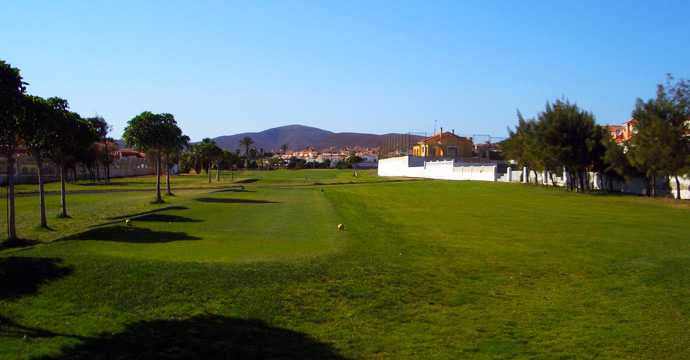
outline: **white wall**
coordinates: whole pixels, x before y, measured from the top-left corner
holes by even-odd
[[[400,177],[412,177],[451,180],[466,180],[489,181],[496,181],[496,165],[480,165],[461,163],[456,163],[452,160],[426,161],[420,157],[399,157],[379,160],[378,174],[381,176]]]

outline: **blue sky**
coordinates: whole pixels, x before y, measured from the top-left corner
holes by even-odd
[[[258,131],[290,124],[300,124],[337,132],[387,133],[392,132],[433,132],[435,125],[464,134],[487,134],[502,138],[517,123],[516,110],[531,118],[544,109],[545,103],[564,96],[584,109],[593,112],[599,124],[619,124],[629,119],[637,98],[650,99],[669,71],[677,78],[690,78],[690,32],[687,26],[690,1],[248,1],[32,1],[0,0],[0,58],[19,68],[28,85],[28,93],[45,97],[58,96],[69,100],[72,110],[84,116],[99,114],[115,127],[112,136],[119,139],[128,120],[145,110],[173,113],[183,131],[195,141],[208,137]]]

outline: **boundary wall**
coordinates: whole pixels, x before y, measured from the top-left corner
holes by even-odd
[[[474,163],[450,160],[429,160],[423,157],[404,156],[379,160],[378,175],[392,177],[410,177],[449,180],[470,180],[479,181],[535,183],[535,176],[537,184],[552,186],[551,177],[545,173],[536,173],[525,168],[521,171],[514,171],[509,167],[503,172],[498,172],[499,164]],[[647,190],[642,179],[633,179],[625,181],[612,181],[612,191],[642,195],[647,195]],[[606,179],[601,179],[598,173],[589,173],[589,188],[600,190],[607,186]],[[679,177],[681,199],[690,199],[690,175]],[[658,177],[656,190],[657,196],[666,196],[667,182],[665,177]],[[568,186],[570,179],[570,175],[564,172],[561,176],[552,176],[556,186]],[[671,192],[670,196],[676,198],[676,186],[675,179],[671,177],[670,186]]]
[[[442,160],[428,161],[423,157],[402,156],[404,157],[387,158],[379,160],[378,174],[381,176],[398,177],[411,177],[435,179],[453,180],[497,181],[497,165],[488,163],[477,163],[457,162],[453,160]]]
[[[144,158],[124,158],[122,159],[113,159],[110,168],[110,177],[113,178],[152,175],[157,171],[154,162]],[[19,156],[15,158],[15,172],[14,170],[15,183],[20,184],[34,184],[38,183],[38,174],[36,159],[30,156]],[[60,181],[59,167],[46,159],[43,166],[44,176],[44,182],[55,182]],[[0,158],[0,184],[8,184],[8,167],[6,158]],[[98,173],[99,180],[105,179],[105,172],[103,167],[101,166]],[[73,181],[72,176],[72,171],[68,171],[68,177],[69,181]],[[77,170],[78,177],[81,177],[81,172]],[[94,169],[94,178],[97,176]]]

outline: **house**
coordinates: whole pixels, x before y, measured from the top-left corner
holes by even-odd
[[[636,119],[630,119],[622,124],[622,126],[614,125],[616,126],[606,126],[610,132],[612,139],[617,143],[623,143],[628,142],[636,131],[635,127]]]
[[[471,137],[461,137],[455,134],[453,129],[451,132],[443,132],[443,128],[441,128],[439,133],[420,141],[413,149],[413,156],[426,157],[443,157],[466,158],[472,157],[473,147],[473,142]]]

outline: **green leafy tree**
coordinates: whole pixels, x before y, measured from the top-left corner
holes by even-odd
[[[359,177],[358,168],[358,164],[362,162],[363,162],[363,158],[360,157],[356,155],[350,155],[346,160],[347,164],[353,168],[354,172],[354,177]]]
[[[53,125],[51,121],[53,117],[52,113],[55,111],[46,100],[38,96],[26,95],[24,98],[24,120],[22,124],[22,129],[23,137],[28,153],[36,158],[38,171],[38,176],[40,211],[40,227],[44,228],[48,228],[45,203],[44,178],[44,168],[43,164],[51,137],[54,133]]]
[[[9,210],[8,217],[8,240],[17,240],[14,189],[14,171],[15,161],[13,157],[13,153],[21,138],[22,101],[25,89],[19,69],[11,67],[11,65],[0,59],[0,153],[8,159],[8,191]]]
[[[248,169],[249,167],[249,161],[250,159],[249,154],[250,156],[249,148],[254,142],[251,137],[247,136],[244,137],[244,138],[239,141],[239,145],[244,146],[245,146],[245,168]]]
[[[534,144],[536,135],[535,134],[537,125],[534,119],[525,120],[521,113],[517,111],[518,123],[514,131],[508,128],[509,137],[500,143],[501,152],[504,157],[509,160],[513,160],[520,168],[525,167],[534,170],[538,167],[537,154]],[[528,179],[523,180],[528,181]]]
[[[651,182],[651,195],[656,197],[656,177],[665,175],[669,184],[668,178],[675,177],[677,191],[676,195],[680,200],[680,189],[678,175],[688,168],[688,160],[690,156],[690,139],[688,135],[690,128],[688,123],[690,119],[690,85],[684,79],[673,84],[673,78],[668,74],[666,86],[658,85],[656,98],[645,101],[638,99],[633,114],[636,132],[631,138],[631,154],[632,162]]]
[[[186,135],[182,134],[182,130],[178,128],[173,131],[175,141],[170,144],[170,146],[164,149],[165,154],[166,176],[166,195],[174,195],[171,191],[171,180],[170,182],[171,169],[174,165],[179,164],[182,151],[189,146],[190,138]]]
[[[168,113],[154,114],[149,111],[145,111],[130,120],[124,131],[123,138],[127,144],[135,147],[140,151],[144,152],[153,151],[156,164],[156,200],[159,204],[163,202],[160,189],[161,164],[163,155],[170,149],[174,148],[180,141],[181,131],[176,122],[173,115]]]
[[[67,101],[56,97],[52,97],[47,100],[53,110],[51,113],[51,120],[53,133],[46,145],[46,155],[56,164],[60,166],[61,184],[61,199],[62,217],[67,217],[66,196],[65,186],[66,182],[68,164],[74,160],[73,155],[79,151],[87,149],[96,141],[98,141],[98,136],[95,130],[88,121],[84,120],[76,113],[69,111],[69,105]]]
[[[220,177],[219,172],[220,170],[218,165],[222,159],[223,150],[216,145],[214,141],[209,138],[204,138],[202,142],[195,145],[195,149],[197,156],[203,159],[205,164],[208,164],[206,169],[208,176],[208,182],[211,183],[211,169],[213,164],[216,163],[217,173],[216,177],[218,182]]]
[[[109,154],[109,150],[107,142],[108,135],[112,130],[112,126],[108,124],[106,120],[102,117],[97,115],[97,116],[85,119],[90,122],[96,131],[99,138],[103,145],[102,149],[98,155],[99,159],[103,165],[104,171],[104,177],[106,181],[110,181],[110,164],[112,163],[112,159]],[[100,176],[98,173],[96,177],[100,180]]]

